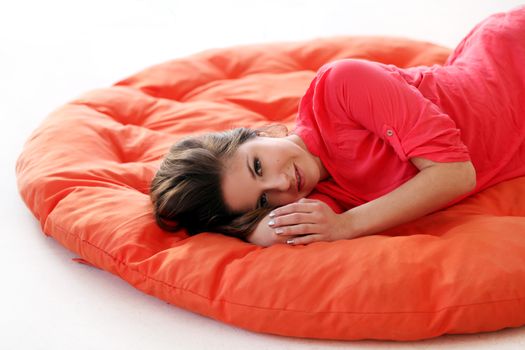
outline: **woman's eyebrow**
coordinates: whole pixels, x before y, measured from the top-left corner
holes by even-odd
[[[249,156],[246,156],[246,164],[250,172],[250,174],[253,180],[256,180],[256,176],[254,170],[250,167]],[[255,206],[252,210],[256,210],[258,207],[258,201],[257,199]]]
[[[256,177],[255,174],[254,170],[250,167],[249,158],[249,156],[246,156],[246,163],[248,168],[250,172],[251,177],[255,180]]]

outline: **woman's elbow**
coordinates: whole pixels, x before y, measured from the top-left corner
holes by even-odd
[[[463,163],[465,168],[466,180],[464,181],[467,187],[466,192],[470,192],[474,190],[477,186],[477,173],[475,168],[471,161],[467,161]]]

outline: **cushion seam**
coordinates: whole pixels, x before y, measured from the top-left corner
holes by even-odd
[[[471,306],[492,304],[505,302],[524,301],[525,297],[521,297],[510,299],[506,299],[468,304],[446,306],[437,310],[429,311],[402,311],[380,312],[367,312],[345,311],[311,311],[288,309],[280,308],[264,307],[244,304],[230,301],[223,299],[213,299],[188,289],[173,285],[165,281],[154,278],[137,269],[132,267],[124,261],[118,259],[108,252],[87,240],[80,238],[80,235],[66,230],[58,224],[54,224],[54,227],[67,234],[76,237],[82,243],[84,243],[100,251],[109,257],[115,262],[122,265],[126,268],[141,275],[146,279],[156,282],[168,287],[190,293],[211,302],[220,302],[245,307],[276,311],[283,311],[310,314],[317,314],[321,313],[326,314],[348,314],[371,315],[394,314],[435,314],[440,313],[448,309],[469,307]],[[102,270],[107,271],[106,269],[102,268]],[[131,283],[126,280],[126,282]]]

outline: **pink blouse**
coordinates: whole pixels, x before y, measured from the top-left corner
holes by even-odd
[[[465,38],[443,66],[403,68],[365,60],[345,59],[331,62],[321,67],[301,100],[294,132],[302,138],[310,152],[319,157],[331,175],[331,180],[320,182],[309,197],[324,200],[339,212],[372,200],[388,193],[416,175],[419,170],[408,160],[413,157],[421,157],[437,162],[457,162],[471,160],[477,172],[477,185],[474,190],[448,203],[445,207],[456,203],[466,197],[507,179],[525,175],[525,54],[525,25],[518,20],[514,23],[482,22]]]

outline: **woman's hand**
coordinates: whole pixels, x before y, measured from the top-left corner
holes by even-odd
[[[259,222],[255,230],[251,234],[246,237],[247,241],[254,244],[262,246],[269,246],[278,243],[285,243],[289,237],[281,236],[275,234],[273,229],[267,223],[272,219],[268,214]]]
[[[301,244],[307,244],[319,241],[331,241],[352,238],[351,229],[343,216],[334,212],[327,204],[321,201],[303,198],[297,202],[289,204],[273,210],[269,215],[271,220],[264,220],[275,236],[281,238],[277,241],[294,245]]]

